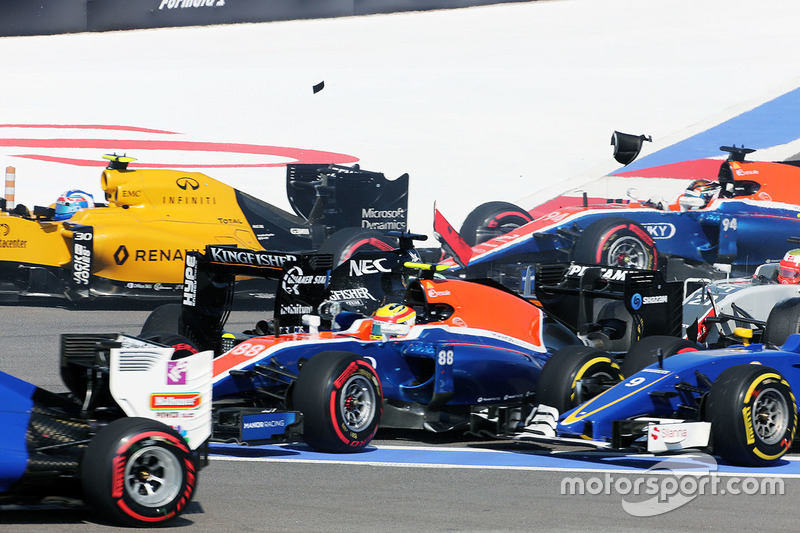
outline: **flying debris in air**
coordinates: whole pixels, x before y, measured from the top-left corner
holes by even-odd
[[[324,81],[321,81],[321,82],[313,86],[313,93],[315,94],[321,91],[324,87]]]

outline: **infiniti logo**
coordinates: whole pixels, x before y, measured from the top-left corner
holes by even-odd
[[[192,190],[197,190],[200,186],[199,182],[193,178],[189,177],[181,177],[176,180],[176,183],[179,188],[186,191],[189,187]]]
[[[675,226],[671,223],[645,223],[644,225],[650,235],[654,239],[668,239],[673,237],[676,232]]]

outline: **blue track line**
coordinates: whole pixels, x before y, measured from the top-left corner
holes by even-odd
[[[709,471],[708,463],[698,460],[699,454],[688,454],[665,456],[655,456],[647,454],[629,454],[601,451],[590,451],[548,452],[524,450],[497,450],[485,448],[447,448],[388,446],[370,446],[362,452],[351,454],[331,454],[315,452],[303,444],[282,445],[240,446],[233,444],[211,444],[211,459],[230,460],[313,462],[347,464],[365,464],[381,466],[405,466],[447,468],[475,468],[596,472],[636,472],[645,473],[652,467],[674,471],[703,473]],[[721,475],[764,475],[786,477],[800,477],[800,458],[783,459],[777,466],[765,468],[749,468],[723,464],[719,459],[715,472]]]

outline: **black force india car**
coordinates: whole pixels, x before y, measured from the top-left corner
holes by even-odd
[[[11,302],[40,296],[77,301],[127,298],[123,301],[178,301],[182,288],[184,263],[188,250],[204,250],[206,244],[233,245],[241,248],[330,253],[339,262],[357,249],[391,249],[395,244],[385,231],[406,229],[408,174],[388,181],[383,174],[354,167],[305,164],[287,165],[286,190],[294,213],[290,213],[201,173],[176,170],[128,168],[133,158],[113,155],[100,178],[105,198],[64,218],[55,214],[61,206],[28,208],[22,205],[10,207],[0,198],[0,302]]]

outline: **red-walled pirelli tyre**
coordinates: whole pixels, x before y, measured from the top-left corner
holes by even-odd
[[[90,507],[114,522],[129,526],[159,525],[172,520],[184,510],[191,500],[196,486],[198,473],[191,450],[181,436],[171,428],[159,422],[143,418],[124,418],[115,421],[100,430],[90,443],[81,461],[81,477],[86,499]]]
[[[397,248],[397,239],[386,235],[377,230],[353,227],[341,229],[335,232],[323,242],[318,251],[319,254],[332,254],[334,258],[334,265],[338,265],[349,259],[356,251],[388,251]]]
[[[460,235],[466,243],[472,246],[509,232],[531,221],[533,217],[525,210],[509,202],[494,201],[481,204],[468,214],[461,226]]]
[[[303,364],[292,394],[293,407],[303,413],[304,441],[316,450],[335,453],[358,452],[368,445],[376,433],[382,414],[382,390],[379,378],[370,363],[355,354],[347,352],[323,352],[314,356]]]
[[[585,346],[566,346],[555,352],[547,362],[539,376],[536,401],[541,404],[556,408],[561,414],[590,399],[622,379],[619,367],[613,358],[606,352]]]
[[[698,350],[698,345],[688,340],[677,337],[662,335],[652,335],[654,336],[645,337],[634,343],[622,360],[620,367],[622,372],[625,377],[629,377],[644,368],[658,361],[658,352],[660,348],[663,359],[681,353]]]
[[[755,364],[732,366],[723,371],[713,383],[705,406],[705,419],[711,422],[711,439],[714,452],[730,463],[751,466],[767,466],[775,463],[787,452],[792,443],[797,425],[797,410],[795,398],[787,381],[779,372],[771,368]]]
[[[643,226],[636,222],[622,217],[607,217],[591,223],[579,236],[572,250],[572,260],[579,263],[584,263],[647,270],[656,269],[658,264],[656,247],[654,241]]]

